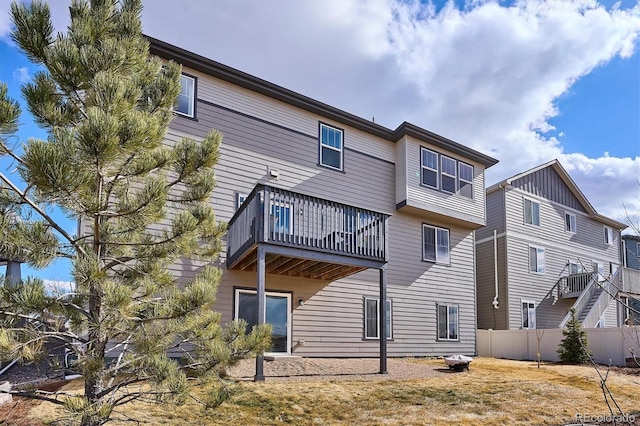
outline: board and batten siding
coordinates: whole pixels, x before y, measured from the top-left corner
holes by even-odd
[[[429,211],[445,216],[469,222],[472,227],[485,226],[485,206],[484,165],[474,162],[442,149],[434,147],[411,137],[406,137],[404,157],[406,162],[406,171],[403,175],[407,181],[405,185],[407,190],[406,205]],[[443,154],[456,160],[464,162],[473,166],[474,173],[473,186],[473,197],[469,198],[461,195],[448,193],[421,185],[421,146],[438,153]]]
[[[556,203],[510,187],[506,192],[506,204],[507,222],[506,235],[508,247],[509,323],[511,329],[520,328],[522,319],[521,300],[534,301],[536,305],[537,328],[556,328],[576,299],[563,299],[558,295],[557,282],[563,276],[569,275],[569,261],[582,263],[589,270],[593,270],[593,262],[601,262],[606,266],[619,263],[619,231],[614,230],[614,242],[610,246],[604,243],[602,223],[595,221],[586,214]],[[543,247],[545,251],[545,274],[533,273],[529,271],[529,246]],[[540,227],[524,223],[524,198],[538,202],[540,206]],[[577,232],[573,234],[565,231],[565,211],[575,213],[577,222]]]
[[[303,133],[318,137],[318,120],[343,129],[343,125],[327,120],[312,113],[266,96],[184,67],[184,72],[198,77],[198,87],[197,94],[199,99],[217,105],[245,114]],[[347,148],[357,150],[388,161],[393,162],[395,157],[395,150],[393,142],[381,140],[372,145],[370,141],[372,136],[360,130],[350,129],[351,136],[349,142],[344,144]],[[198,108],[198,119],[204,116]]]
[[[551,167],[545,167],[516,179],[511,182],[511,186],[540,197],[585,213],[583,206],[575,195],[565,183],[557,172]]]

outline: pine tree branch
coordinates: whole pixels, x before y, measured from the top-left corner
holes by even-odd
[[[5,153],[12,157],[12,158],[20,164],[24,164],[24,160],[22,160],[22,158],[15,154],[14,150],[7,147],[7,146],[1,138],[0,141],[0,148],[2,148],[2,153]]]
[[[78,252],[86,256],[86,253],[82,247],[74,243],[74,239],[61,227],[58,224],[55,220],[43,210],[33,201],[24,193],[18,188],[7,178],[0,172],[0,179],[6,183],[12,190],[32,208],[44,219],[49,223],[49,225],[59,232],[67,241],[69,241]]]
[[[53,392],[40,390],[12,390],[8,391],[0,390],[0,394],[8,394],[22,397],[30,399],[38,400],[52,403],[60,405],[64,405],[66,403],[57,399],[58,396],[64,396],[69,397],[78,398],[78,395],[76,395],[58,391]],[[46,395],[52,395],[57,398],[50,397]]]

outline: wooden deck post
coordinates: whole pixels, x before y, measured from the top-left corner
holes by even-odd
[[[265,282],[265,265],[266,251],[264,245],[260,244],[259,243],[257,251],[257,288],[258,310],[258,325],[263,325],[265,322],[265,307],[266,303]],[[254,381],[264,381],[265,379],[263,367],[264,362],[264,358],[263,354],[256,357],[256,373],[254,377]]]

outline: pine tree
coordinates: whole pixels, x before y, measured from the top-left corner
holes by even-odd
[[[203,379],[218,379],[225,368],[240,359],[264,351],[269,343],[270,327],[255,328],[247,335],[245,322],[234,322],[223,328],[219,313],[212,311],[221,271],[209,265],[218,257],[225,225],[217,221],[209,202],[215,183],[213,168],[218,158],[221,135],[213,131],[200,141],[185,139],[170,145],[163,141],[180,88],[180,66],[149,56],[147,42],[141,33],[141,0],[74,0],[70,8],[71,21],[66,32],[54,35],[48,5],[35,0],[29,4],[11,4],[12,38],[31,60],[43,68],[21,90],[34,120],[48,131],[48,140],[31,139],[19,147],[10,147],[6,136],[15,131],[20,109],[0,85],[0,154],[15,162],[20,179],[0,175],[0,251],[7,257],[26,261],[34,267],[44,267],[59,257],[71,260],[75,291],[66,295],[48,295],[39,279],[0,288],[0,356],[29,362],[42,357],[49,341],[65,344],[76,352],[76,367],[84,377],[84,395],[53,397],[29,391],[22,394],[59,403],[78,417],[82,425],[101,425],[110,419],[116,406],[152,394],[157,401],[182,402],[188,389],[185,370]],[[71,235],[50,214],[52,205],[79,222],[80,235]],[[169,268],[187,263],[195,275],[187,282],[179,283]],[[150,387],[131,387],[145,381]]]
[[[566,329],[563,330],[563,338],[557,351],[562,362],[574,364],[584,364],[589,362],[590,360],[588,349],[587,335],[580,322],[577,318],[575,308],[570,308],[571,318],[567,324]]]

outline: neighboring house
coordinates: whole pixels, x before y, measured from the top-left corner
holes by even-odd
[[[485,225],[485,170],[498,160],[406,122],[393,130],[150,37],[151,53],[183,64],[182,91],[167,138],[170,142],[184,136],[201,139],[213,127],[224,134],[220,159],[216,168],[217,186],[212,200],[219,219],[228,222],[228,232],[219,266],[224,270],[215,309],[222,313],[223,322],[242,317],[252,324],[259,322],[258,311],[265,311],[266,321],[273,325],[273,347],[269,355],[329,356],[334,357],[407,356],[445,355],[454,353],[475,354],[475,321],[474,230]],[[187,261],[174,272],[187,277],[193,265]],[[257,296],[264,289],[266,299]]]
[[[573,306],[584,327],[617,326],[621,323],[619,309],[609,293],[616,294],[620,288],[621,232],[627,225],[598,214],[558,161],[554,160],[491,186],[487,190],[487,226],[476,231],[476,258],[478,327],[482,329],[515,329],[564,327],[569,318],[569,311]]]
[[[624,266],[628,268],[636,270],[640,270],[640,236],[634,235],[622,235],[623,244],[624,248]]]
[[[640,325],[640,236],[636,235],[622,235],[624,252],[624,256],[621,297],[623,303],[625,303],[622,308],[620,316],[621,324],[628,325]]]
[[[7,258],[0,253],[0,267],[6,267],[5,274],[4,273],[5,278],[11,282],[16,283],[21,280],[21,263],[22,262]]]

